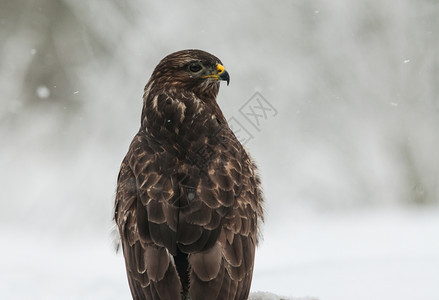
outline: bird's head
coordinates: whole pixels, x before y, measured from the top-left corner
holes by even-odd
[[[195,121],[203,125],[197,125],[205,130],[214,132],[220,124],[226,124],[227,122],[216,101],[216,97],[219,91],[220,81],[225,81],[229,83],[230,78],[221,61],[216,57],[204,51],[198,50],[183,50],[170,54],[161,60],[154,70],[145,88],[142,116],[142,127],[157,139],[173,140],[169,137],[185,130],[191,130]]]
[[[171,54],[162,59],[153,72],[152,77],[155,85],[160,85],[166,88],[175,88],[193,92],[202,99],[204,95],[211,95],[215,98],[219,88],[219,81],[226,81],[228,85],[231,78],[219,59],[213,55],[201,50],[183,50]]]

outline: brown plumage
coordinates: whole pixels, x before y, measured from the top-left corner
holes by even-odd
[[[201,50],[184,50],[169,55],[158,64],[145,88],[140,130],[134,138],[122,163],[118,179],[115,207],[115,219],[120,233],[129,284],[134,299],[189,299],[193,300],[206,299],[247,299],[252,278],[255,250],[258,240],[258,226],[262,220],[262,192],[254,163],[230,129],[216,101],[221,79],[229,82],[229,75],[218,58]]]

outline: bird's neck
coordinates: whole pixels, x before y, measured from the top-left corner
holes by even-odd
[[[142,113],[141,130],[150,137],[164,146],[174,147],[179,146],[183,148],[187,147],[186,143],[192,143],[205,140],[223,128],[227,123],[215,99],[217,92],[204,93],[204,98],[194,94],[172,88],[158,92],[154,92],[154,88],[147,85],[145,89],[143,110]]]

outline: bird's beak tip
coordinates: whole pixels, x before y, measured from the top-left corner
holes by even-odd
[[[229,85],[230,81],[230,77],[228,72],[224,70],[220,73],[219,72],[218,79],[221,80],[222,80],[227,82],[227,86]]]

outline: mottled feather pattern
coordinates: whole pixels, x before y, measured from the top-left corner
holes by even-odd
[[[134,299],[236,299],[240,300],[247,299],[251,283],[255,250],[258,239],[258,227],[262,219],[262,195],[255,165],[229,127],[216,101],[220,81],[189,73],[187,66],[194,62],[204,65],[203,72],[216,72],[216,66],[221,63],[216,57],[199,50],[186,50],[169,55],[158,64],[145,88],[141,127],[130,146],[119,173],[115,209],[115,220],[119,229],[130,288]]]

